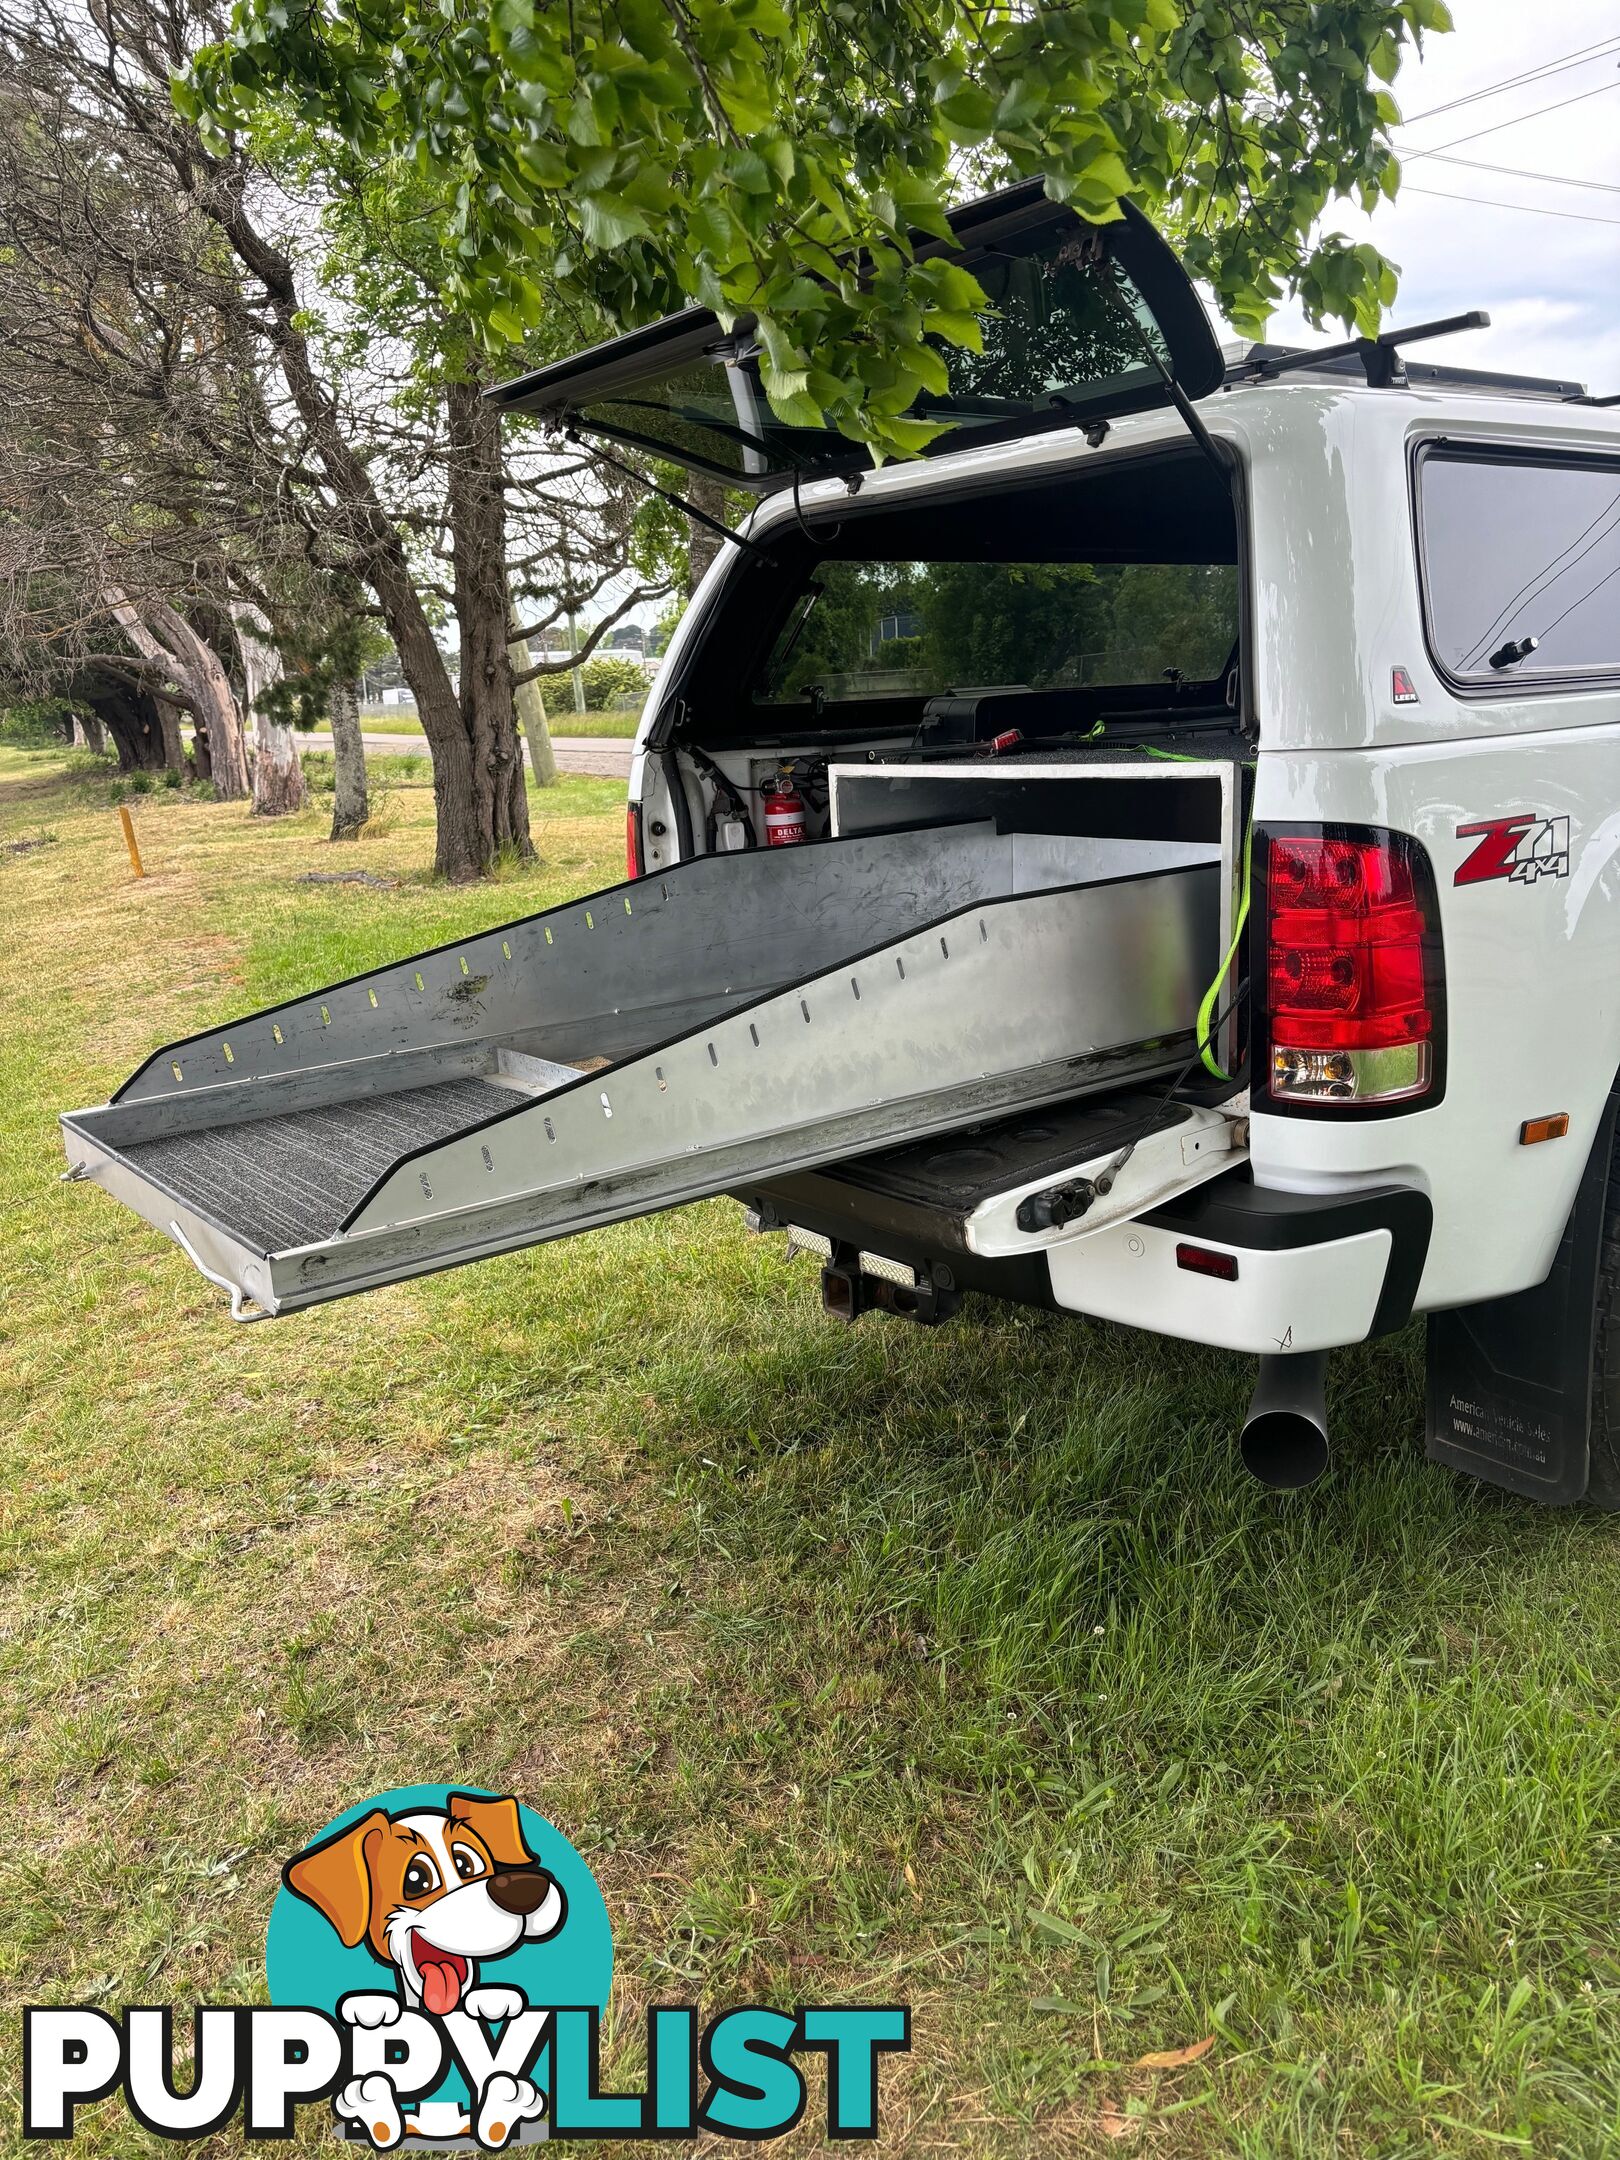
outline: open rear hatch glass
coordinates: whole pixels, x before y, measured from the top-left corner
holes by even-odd
[[[951,217],[955,242],[918,241],[918,257],[946,254],[971,271],[993,302],[979,354],[934,340],[950,378],[946,395],[919,395],[910,416],[945,424],[928,454],[933,456],[1168,403],[1167,373],[1190,400],[1207,395],[1223,377],[1219,348],[1197,294],[1168,245],[1128,204],[1121,220],[1095,227],[1045,198],[1040,182],[1029,182],[966,206]],[[763,495],[791,482],[860,471],[870,464],[866,449],[836,433],[786,424],[773,411],[763,386],[753,322],[746,317],[728,333],[708,310],[692,309],[500,386],[489,394],[501,410],[536,414],[567,430],[632,447]]]

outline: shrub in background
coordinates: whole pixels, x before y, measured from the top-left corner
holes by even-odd
[[[647,671],[636,661],[615,655],[598,654],[585,663],[580,670],[584,687],[586,709],[593,712],[624,709],[638,706],[645,700],[649,679]],[[566,710],[558,710],[553,723],[560,732],[566,732]]]
[[[69,734],[70,708],[63,702],[52,697],[23,701],[0,708],[0,740],[17,747],[27,748],[62,747]]]

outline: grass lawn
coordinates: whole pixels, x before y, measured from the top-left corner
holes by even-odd
[[[575,713],[565,701],[548,702],[549,727],[553,735],[560,739],[605,738],[634,739],[639,726],[640,710]],[[387,708],[371,708],[362,717],[362,731],[371,734],[424,734],[423,727],[414,712]]]
[[[1241,1362],[1122,1331],[978,1304],[937,1333],[870,1318],[846,1333],[820,1317],[814,1275],[722,1202],[244,1329],[169,1244],[89,1186],[59,1186],[58,1110],[98,1101],[156,1044],[330,979],[609,882],[620,874],[622,785],[575,779],[536,803],[542,863],[472,893],[431,883],[428,791],[398,788],[374,837],[334,850],[317,811],[277,825],[159,792],[132,805],[151,876],[132,884],[105,778],[72,777],[59,756],[0,750],[0,888],[12,930],[0,980],[0,1284],[1,1989],[7,2137],[15,2150],[17,2002],[255,2000],[279,1864],[338,1809],[389,1785],[444,1777],[515,1790],[558,1821],[596,1868],[615,1920],[618,1966],[605,2072],[632,2077],[648,2000],[910,2001],[915,2047],[883,2068],[884,2149],[916,2155],[1612,2155],[1620,2150],[1620,1571],[1612,1521],[1542,1512],[1423,1466],[1418,1337],[1336,1361],[1336,1467],[1312,1493],[1279,1497],[1243,1482],[1233,1440],[1249,1377]],[[158,2148],[114,2102],[83,2112],[79,2149],[115,2159]],[[1198,2061],[1158,2068],[1139,2059],[1213,2038]],[[821,2149],[818,2089],[792,2152]],[[348,867],[397,884],[304,884]],[[314,2108],[301,2145],[332,2149]]]

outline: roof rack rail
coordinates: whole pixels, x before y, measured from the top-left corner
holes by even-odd
[[[1587,401],[1585,385],[1577,381],[1465,368],[1439,363],[1407,362],[1399,349],[1404,345],[1465,330],[1486,327],[1491,319],[1484,310],[1471,310],[1463,314],[1381,333],[1377,338],[1355,338],[1322,348],[1308,349],[1257,344],[1227,370],[1227,386],[1268,381],[1290,372],[1316,372],[1351,376],[1359,370],[1370,387],[1405,387],[1417,384],[1442,384],[1566,402]]]

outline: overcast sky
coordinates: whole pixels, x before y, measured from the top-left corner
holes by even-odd
[[[1386,321],[1405,325],[1481,306],[1492,315],[1491,328],[1413,348],[1413,357],[1447,357],[1459,363],[1583,379],[1596,393],[1620,393],[1620,9],[1610,0],[1453,0],[1456,30],[1427,40],[1424,59],[1405,65],[1393,89],[1409,122],[1395,138],[1403,160],[1403,185],[1396,201],[1367,218],[1347,204],[1329,213],[1325,227],[1372,239],[1401,269],[1400,292]],[[1430,118],[1418,116],[1602,42],[1609,51]],[[1310,343],[1343,333],[1312,330],[1292,304],[1273,317],[1268,335],[1276,342]],[[1443,149],[1463,165],[1423,153]],[[1570,187],[1547,176],[1598,184]]]

